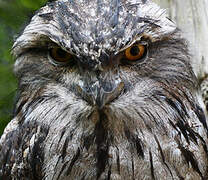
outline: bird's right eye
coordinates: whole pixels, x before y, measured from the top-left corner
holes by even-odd
[[[60,65],[62,66],[67,65],[73,60],[73,56],[71,54],[59,47],[53,47],[55,48],[51,48],[49,51],[50,59],[52,63],[56,65]]]
[[[128,61],[135,62],[133,61],[138,61],[144,58],[146,54],[147,50],[145,45],[139,44],[135,44],[125,50],[125,59]]]

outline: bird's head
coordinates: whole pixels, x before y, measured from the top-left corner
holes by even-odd
[[[133,127],[136,121],[141,121],[141,119],[150,119],[145,122],[141,122],[140,125],[151,124],[153,118],[164,119],[173,116],[171,106],[172,99],[179,99],[184,96],[181,92],[193,88],[195,81],[189,62],[189,57],[186,45],[174,23],[167,18],[165,11],[159,8],[156,4],[149,0],[79,0],[75,1],[67,0],[58,0],[48,4],[37,12],[22,34],[16,41],[13,47],[13,52],[17,59],[15,65],[15,72],[20,81],[20,98],[23,100],[32,98],[30,106],[32,113],[36,114],[40,114],[40,119],[44,119],[49,111],[54,112],[52,119],[60,119],[68,117],[76,119],[92,119],[97,122],[101,118],[99,114],[107,115],[107,119],[111,119],[110,127],[113,122],[119,122],[114,126],[119,128],[120,124],[125,123]],[[183,105],[179,102],[176,106],[176,108],[182,109]],[[19,109],[20,102],[17,106],[17,114]],[[25,114],[28,110],[25,104]]]

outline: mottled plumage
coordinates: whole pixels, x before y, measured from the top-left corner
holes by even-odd
[[[202,80],[201,78],[200,85],[200,91],[202,96],[202,100],[204,104],[204,109],[206,117],[208,117],[208,76],[206,73],[204,77],[203,78]]]
[[[208,179],[208,133],[207,122],[203,112],[198,104],[196,96],[197,88],[197,81],[190,65],[190,58],[186,43],[174,23],[167,19],[164,11],[155,4],[148,0],[58,0],[48,4],[37,12],[20,37],[14,43],[13,52],[16,58],[14,70],[19,82],[19,91],[13,119],[6,128],[0,140],[0,177],[4,179],[44,179],[49,180],[80,179],[109,179],[113,180],[133,179],[137,180],[150,179],[172,179],[176,180],[183,179],[195,180],[202,179]],[[123,61],[124,51],[136,43],[143,44],[147,49],[145,56],[141,60],[134,63]],[[49,50],[55,47],[60,47],[74,56],[73,60],[66,66],[55,64],[51,58]]]

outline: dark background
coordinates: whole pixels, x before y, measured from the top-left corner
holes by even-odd
[[[17,89],[17,81],[13,74],[13,67],[14,59],[10,54],[13,42],[18,37],[25,26],[29,23],[30,19],[37,9],[38,9],[45,4],[47,0],[0,0],[0,137],[3,132],[4,128],[11,119],[13,106],[15,100],[15,96]]]

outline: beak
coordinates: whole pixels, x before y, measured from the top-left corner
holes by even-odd
[[[101,82],[97,80],[97,81],[90,85],[82,85],[82,83],[81,82],[78,86],[77,84],[75,88],[78,94],[83,98],[90,104],[93,106],[97,106],[99,108],[97,109],[102,109],[103,107],[111,102],[119,96],[124,88],[124,83],[119,80],[117,80],[113,83],[109,82]]]

